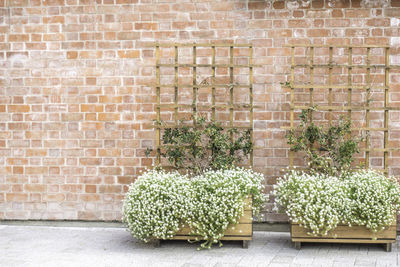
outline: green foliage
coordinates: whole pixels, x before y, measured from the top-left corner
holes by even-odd
[[[166,239],[171,238],[186,225],[191,226],[191,235],[196,236],[197,241],[204,240],[199,248],[209,248],[214,244],[219,243],[228,227],[234,227],[244,213],[244,200],[251,195],[253,199],[252,205],[254,216],[258,214],[268,197],[263,193],[264,189],[263,183],[264,176],[251,170],[239,168],[214,171],[210,170],[198,176],[190,178],[186,175],[181,175],[177,172],[168,173],[161,169],[150,170],[139,177],[130,187],[125,196],[123,207],[123,219],[128,229],[133,236],[146,242],[152,239]]]
[[[165,146],[159,152],[162,156],[167,158],[170,164],[177,170],[185,170],[190,173],[199,174],[209,169],[217,170],[231,167],[240,162],[251,153],[252,149],[251,134],[251,130],[240,131],[236,128],[225,130],[223,126],[219,123],[214,121],[207,122],[203,116],[196,119],[196,127],[183,124],[182,121],[179,128],[165,128],[162,138],[162,144]]]
[[[313,171],[335,176],[339,176],[346,173],[350,170],[354,154],[359,152],[359,144],[363,138],[351,137],[351,121],[342,117],[338,120],[336,124],[326,127],[319,126],[315,124],[309,118],[314,108],[310,108],[303,111],[300,115],[300,125],[295,129],[290,130],[286,136],[289,145],[291,145],[291,150],[296,152],[301,151],[307,152],[306,153],[309,165]]]

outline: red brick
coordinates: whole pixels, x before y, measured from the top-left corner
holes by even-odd
[[[140,37],[140,33],[138,32],[119,32],[117,35],[118,40],[138,40]]]
[[[139,58],[140,56],[140,50],[120,50],[122,51],[118,51],[118,56],[121,58]]]
[[[95,185],[85,185],[85,192],[88,193],[96,193],[97,191],[97,186]]]
[[[64,16],[52,16],[50,17],[43,17],[43,23],[57,23],[64,24],[65,22]]]
[[[9,202],[24,202],[28,200],[28,194],[24,193],[6,193],[6,200]]]
[[[46,192],[46,185],[40,184],[25,184],[24,186],[24,190],[27,192]]]
[[[100,96],[99,101],[101,103],[121,103],[122,101],[122,96],[110,96],[102,95],[104,96]]]
[[[101,121],[116,121],[120,120],[120,114],[118,113],[99,113],[98,116],[98,120]]]
[[[391,0],[391,6],[394,7],[400,7],[400,0]]]
[[[290,53],[290,48],[269,48],[267,49],[268,53],[268,56],[289,56],[291,52]]]
[[[101,163],[101,159],[99,158],[81,158],[80,160],[80,164],[83,165],[87,166],[88,165],[100,165]]]
[[[369,17],[371,13],[371,9],[349,9],[345,10],[345,17],[350,18],[364,18]]]
[[[9,42],[25,42],[29,41],[29,34],[9,34],[8,37]]]
[[[81,51],[79,54],[80,58],[87,59],[101,59],[102,57],[103,52],[101,51]]]
[[[322,29],[311,29],[307,30],[307,36],[312,37],[326,37],[330,36],[330,30]]]
[[[284,9],[285,7],[285,1],[274,1],[273,4],[274,9]]]
[[[65,113],[61,114],[62,116],[62,121],[79,121],[83,120],[83,114],[79,113]]]
[[[65,2],[64,0],[43,0],[42,3],[43,5],[48,6],[64,6]]]
[[[292,28],[307,28],[311,26],[311,20],[307,19],[297,19],[295,20],[289,20],[288,22],[288,26]]]
[[[95,202],[100,200],[100,195],[96,194],[84,194],[80,195],[80,200],[86,202]]]
[[[55,34],[44,34],[43,36],[43,40],[46,41],[64,41],[65,39],[65,37],[63,33],[57,33]]]
[[[11,7],[22,7],[27,6],[29,5],[29,1],[27,0],[8,0],[8,5]]]
[[[118,183],[121,184],[129,184],[133,183],[135,179],[134,178],[133,176],[118,176],[117,179]]]
[[[25,173],[29,175],[44,174],[48,174],[48,168],[46,167],[26,167],[25,169]]]
[[[249,28],[258,28],[262,29],[267,28],[271,28],[272,26],[272,20],[250,20],[249,23]]]
[[[103,105],[93,104],[81,104],[81,110],[79,111],[84,112],[103,112],[104,110],[104,109]]]
[[[117,163],[118,166],[138,166],[140,162],[138,158],[118,158]]]
[[[121,173],[121,168],[119,167],[100,167],[99,170],[100,174],[113,175],[120,175]]]
[[[99,185],[99,193],[120,193],[122,192],[122,188],[121,185]]]
[[[138,22],[136,23],[135,24],[135,29],[138,30],[158,30],[158,23],[144,22]]]
[[[27,149],[26,152],[25,156],[28,157],[43,157],[47,156],[47,149]]]
[[[76,59],[78,56],[78,52],[76,51],[68,51],[67,54],[67,59]]]
[[[232,11],[234,8],[234,3],[232,2],[212,2],[210,3],[211,7],[211,10],[214,11]]]

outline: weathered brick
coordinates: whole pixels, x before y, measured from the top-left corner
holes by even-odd
[[[140,37],[140,33],[138,32],[119,32],[117,35],[118,40],[138,40]]]
[[[25,42],[29,41],[29,34],[9,34],[8,37],[9,42]]]
[[[121,58],[139,58],[140,56],[140,51],[138,50],[120,50],[122,51],[118,51],[118,56]]]
[[[46,185],[42,184],[25,184],[24,186],[24,190],[27,192],[45,192],[46,190]]]
[[[98,116],[98,120],[101,121],[116,121],[120,120],[120,114],[118,113],[99,113]]]
[[[46,41],[64,41],[65,39],[65,35],[62,33],[57,33],[55,34],[44,34],[43,36],[43,40]]]
[[[24,202],[28,200],[28,194],[24,193],[6,193],[6,200],[10,202]]]
[[[43,157],[47,156],[47,149],[27,149],[26,152],[25,156],[28,157]]]

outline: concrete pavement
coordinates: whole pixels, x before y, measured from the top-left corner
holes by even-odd
[[[300,251],[295,250],[291,245],[289,232],[254,232],[254,239],[250,244],[249,249],[242,249],[240,242],[224,242],[224,247],[203,251],[197,251],[198,244],[190,244],[184,241],[164,241],[160,248],[155,248],[150,244],[145,244],[136,240],[124,228],[92,227],[60,227],[38,226],[8,225],[0,225],[0,266],[97,266],[188,266],[299,266],[341,266],[398,266],[400,261],[400,250],[398,245],[394,244],[392,252],[385,252],[381,246],[375,245],[331,244],[304,244]]]

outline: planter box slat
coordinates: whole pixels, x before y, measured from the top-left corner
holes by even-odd
[[[331,239],[349,238],[349,235],[351,235],[351,238],[367,238],[371,239],[375,237],[378,239],[390,239],[396,236],[396,226],[397,225],[393,224],[384,230],[373,234],[370,230],[363,226],[354,226],[350,227],[347,225],[339,225],[334,229],[330,230],[327,235],[321,238],[327,239]],[[292,233],[293,237],[300,238],[316,238],[307,234],[310,230],[303,228],[296,224],[292,224]],[[336,238],[335,237],[336,234]]]
[[[252,235],[252,224],[250,223],[245,223],[247,224],[241,223],[243,224],[240,223],[234,226],[228,226],[228,228],[226,230],[224,235],[230,236],[228,235],[243,236],[248,236]],[[189,235],[190,231],[191,231],[190,227],[186,226],[184,227],[175,234],[178,235]],[[234,228],[234,229],[231,228],[235,227]]]
[[[291,224],[291,239],[297,249],[300,249],[302,242],[323,243],[358,243],[381,244],[385,244],[386,251],[391,251],[391,244],[396,242],[397,233],[396,230],[396,220],[395,220],[388,228],[383,230],[376,233],[372,232],[364,226],[354,226],[350,227],[347,225],[339,225],[334,229],[330,230],[326,236],[316,237],[307,234],[310,230],[302,227],[297,224]]]
[[[224,234],[224,235],[220,240],[243,241],[243,248],[248,248],[248,242],[252,239],[253,233],[253,229],[252,220],[253,222],[252,213],[252,198],[246,198],[244,202],[244,214],[239,219],[239,223],[233,226],[229,225]],[[189,226],[185,225],[182,229],[177,232],[174,237],[168,240],[195,240],[196,236],[189,235],[191,230]],[[159,245],[160,241],[161,240],[157,240],[156,244]]]

